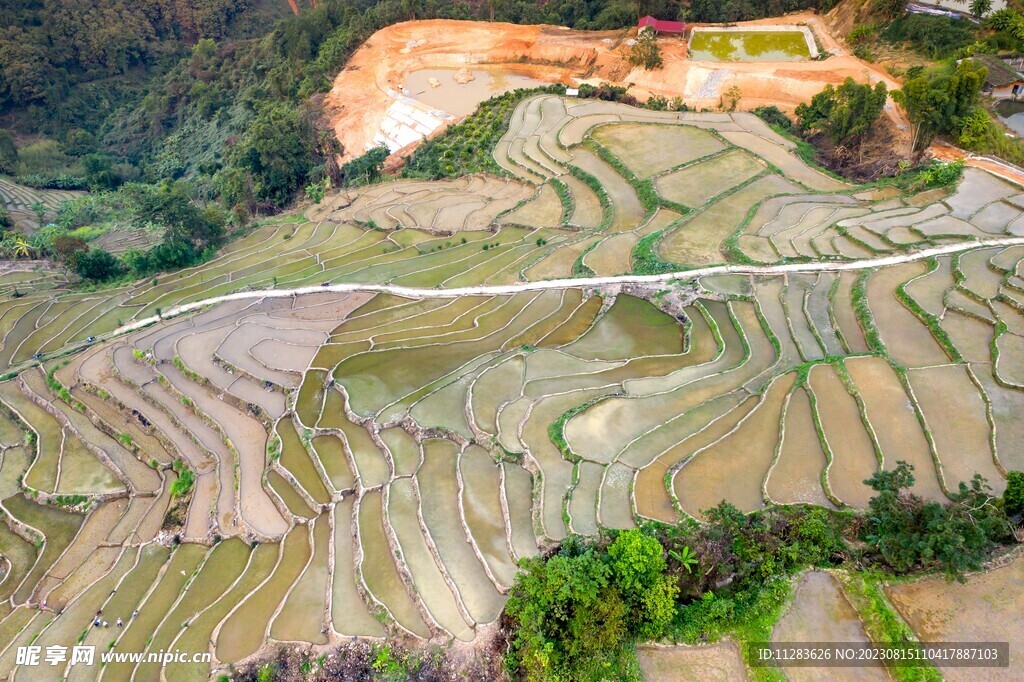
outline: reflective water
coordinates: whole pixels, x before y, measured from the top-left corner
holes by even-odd
[[[425,69],[412,72],[408,75],[404,84],[407,94],[431,107],[445,111],[457,117],[466,116],[473,112],[479,103],[495,95],[521,88],[531,88],[545,85],[544,82],[527,76],[503,70],[468,70],[474,79],[464,84],[456,83],[455,76],[461,70],[455,69]],[[431,79],[436,79],[437,86],[432,85]]]
[[[689,46],[692,59],[704,61],[794,61],[810,59],[810,56],[804,34],[798,31],[759,31],[755,32],[731,31],[711,31],[701,30],[692,37]]]

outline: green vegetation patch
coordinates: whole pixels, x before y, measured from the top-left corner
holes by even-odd
[[[475,112],[459,123],[448,128],[442,135],[419,146],[407,162],[402,176],[437,179],[457,177],[478,172],[487,172],[497,175],[507,175],[493,158],[493,151],[499,140],[507,132],[512,113],[519,102],[530,96],[538,94],[564,94],[566,88],[560,84],[531,89],[521,89],[495,96],[481,103]]]

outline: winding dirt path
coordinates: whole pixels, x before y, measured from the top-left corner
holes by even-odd
[[[987,171],[992,174],[1014,183],[1024,185],[1024,170],[999,159],[971,153],[944,142],[937,141],[931,145],[930,150],[935,157],[944,160],[963,160],[966,166],[976,167]]]
[[[917,261],[933,257],[990,247],[1006,247],[1024,244],[1024,237],[1006,237],[951,244],[894,255],[856,261],[796,263],[765,266],[735,265],[716,265],[655,275],[629,275],[556,279],[512,284],[447,288],[420,288],[385,284],[345,283],[297,288],[243,291],[209,298],[171,308],[164,313],[163,317],[153,316],[135,321],[117,328],[106,339],[136,330],[166,319],[208,306],[230,301],[288,297],[318,293],[349,293],[360,292],[385,293],[407,298],[453,298],[465,296],[510,295],[528,291],[627,285],[657,284],[680,280],[691,281],[703,276],[734,274],[769,276],[787,273],[807,273],[852,271],[882,267]]]

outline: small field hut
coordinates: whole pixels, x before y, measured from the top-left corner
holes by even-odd
[[[639,20],[638,25],[638,34],[646,30],[652,30],[657,34],[665,33],[670,34],[685,34],[685,22],[661,20],[648,15]]]
[[[995,55],[985,54],[977,54],[970,59],[987,68],[988,73],[983,88],[983,92],[996,99],[1015,99],[1024,95],[1024,75]]]

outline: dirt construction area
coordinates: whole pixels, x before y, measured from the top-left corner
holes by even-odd
[[[353,55],[325,100],[336,135],[344,147],[346,160],[387,139],[392,151],[411,146],[457,119],[418,101],[406,82],[410,74],[431,69],[475,69],[499,75],[512,73],[541,81],[576,86],[582,83],[634,84],[631,92],[642,100],[651,94],[682,98],[692,108],[719,108],[723,92],[736,85],[741,91],[740,109],[772,104],[788,111],[811,98],[827,84],[838,84],[849,76],[860,82],[884,80],[890,88],[899,86],[881,67],[859,60],[829,34],[823,22],[814,13],[804,12],[783,17],[744,23],[739,26],[809,25],[828,59],[797,62],[706,62],[687,58],[687,43],[682,37],[659,37],[665,67],[654,72],[632,67],[626,59],[635,29],[597,32],[577,31],[555,26],[440,20],[404,22],[379,30]]]

